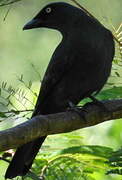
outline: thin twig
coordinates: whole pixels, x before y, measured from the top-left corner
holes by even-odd
[[[23,112],[33,112],[34,109],[27,109],[27,110],[10,110],[10,111],[4,111],[2,113],[9,114],[9,113],[15,113],[15,114],[23,113]],[[0,113],[1,113],[1,112]]]
[[[81,6],[80,2],[79,4],[76,0],[70,0],[73,2],[79,7],[89,16],[97,20],[98,21],[95,16],[94,16],[87,10],[82,6]]]
[[[12,1],[8,3],[4,3],[0,4],[0,7],[9,5],[20,1],[22,0],[15,0],[13,1]]]
[[[12,4],[11,4],[8,9],[3,19],[3,21],[5,21],[8,15],[8,14],[10,11],[12,7]]]

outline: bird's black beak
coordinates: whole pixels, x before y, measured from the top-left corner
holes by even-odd
[[[38,19],[33,19],[27,23],[23,28],[23,30],[33,29],[34,28],[38,28],[42,26],[42,24],[40,20]]]

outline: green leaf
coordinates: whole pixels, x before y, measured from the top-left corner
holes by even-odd
[[[3,118],[7,118],[6,114],[4,112],[0,112],[0,117]]]

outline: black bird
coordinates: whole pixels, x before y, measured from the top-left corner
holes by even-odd
[[[28,23],[24,26],[24,30],[28,29],[45,27],[55,29],[61,32],[62,36],[62,40],[54,52],[50,61],[47,69],[43,79],[40,91],[34,113],[33,113],[32,117],[41,114],[48,114],[61,112],[66,110],[69,105],[69,101],[76,105],[83,99],[90,96],[95,93],[98,93],[102,88],[106,82],[110,74],[112,64],[112,60],[114,55],[114,43],[112,33],[102,25],[97,20],[92,17],[88,16],[83,10],[66,3],[59,2],[50,4],[45,7]],[[18,148],[8,168],[6,173],[5,178],[12,178],[18,176],[18,175],[23,176],[28,172],[32,165],[33,161],[46,137],[41,137]]]

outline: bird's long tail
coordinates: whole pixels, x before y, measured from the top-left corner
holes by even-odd
[[[26,174],[29,170],[30,169],[34,159],[38,152],[40,148],[46,137],[46,136],[39,138],[33,141],[21,146],[21,147],[18,148],[8,168],[6,172],[5,177],[6,179],[9,178],[11,179],[17,176],[22,176]]]

